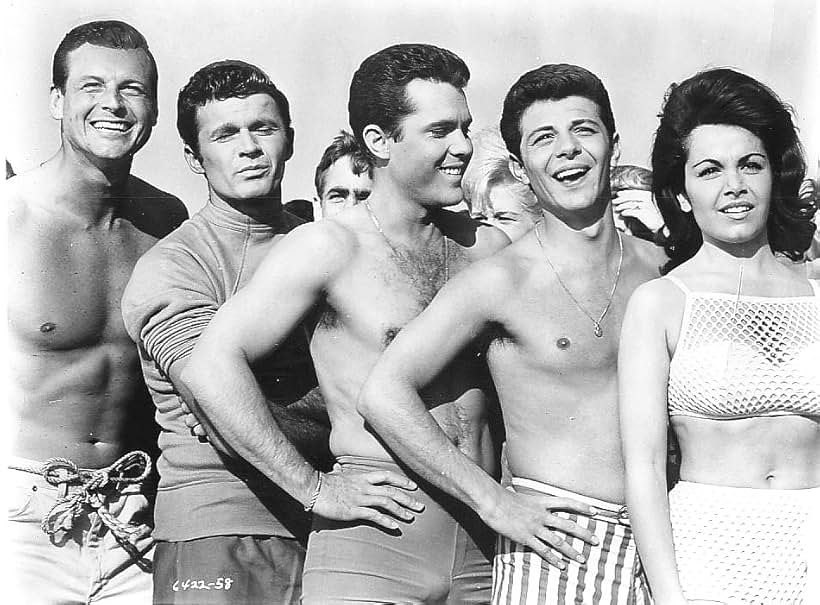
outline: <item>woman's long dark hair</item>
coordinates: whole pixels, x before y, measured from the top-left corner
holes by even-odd
[[[769,242],[773,251],[782,253],[794,261],[802,260],[811,243],[815,228],[812,218],[816,210],[810,200],[800,200],[798,191],[806,171],[804,155],[789,109],[769,88],[749,76],[730,69],[723,68],[703,71],[678,84],[671,85],[666,94],[652,152],[653,192],[669,233],[659,238],[670,260],[661,270],[664,274],[693,256],[702,245],[702,234],[691,212],[683,212],[678,205],[677,194],[684,193],[684,168],[688,151],[688,140],[692,131],[699,126],[708,124],[737,126],[746,129],[761,140],[772,167],[773,181],[767,229]]]

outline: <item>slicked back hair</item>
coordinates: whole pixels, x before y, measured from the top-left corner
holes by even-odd
[[[68,74],[68,53],[86,44],[112,49],[127,50],[142,50],[148,58],[151,66],[151,82],[153,98],[156,102],[158,78],[157,66],[154,58],[143,35],[132,26],[122,21],[109,20],[86,23],[78,26],[69,31],[58,46],[53,57],[52,70],[52,87],[64,92]]]
[[[584,68],[569,64],[547,64],[523,74],[513,85],[505,98],[500,125],[501,134],[509,152],[520,159],[521,136],[520,123],[524,112],[533,104],[540,101],[560,100],[573,96],[586,97],[598,106],[600,117],[607,130],[611,142],[616,132],[616,128],[608,93],[602,82],[595,74]]]
[[[239,60],[225,60],[209,64],[197,71],[179,93],[177,104],[177,129],[184,142],[195,154],[199,155],[198,132],[196,113],[198,108],[205,106],[208,102],[233,98],[245,98],[254,94],[266,94],[274,99],[288,132],[288,137],[292,142],[291,117],[287,98],[274,84],[265,72],[256,66]]]
[[[451,51],[428,44],[397,44],[381,50],[365,59],[355,73],[351,82],[348,108],[350,125],[354,135],[361,148],[370,156],[363,138],[363,129],[370,124],[376,124],[390,137],[396,140],[401,138],[400,124],[402,119],[415,110],[406,92],[406,86],[415,79],[419,79],[450,84],[456,88],[463,89],[469,81],[470,73],[464,61]]]

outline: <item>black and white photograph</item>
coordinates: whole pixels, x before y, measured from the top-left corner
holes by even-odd
[[[4,603],[34,605],[378,605],[809,605],[820,602],[820,10],[816,0],[548,1],[507,0],[269,0],[250,4],[207,0],[6,0],[3,5],[6,258],[7,521],[3,529]]]

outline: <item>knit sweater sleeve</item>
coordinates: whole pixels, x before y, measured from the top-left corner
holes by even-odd
[[[190,355],[200,335],[208,324],[220,305],[213,278],[207,266],[190,251],[179,247],[167,246],[154,248],[138,262],[123,296],[122,309],[126,330],[139,347],[141,356],[151,358],[166,377],[174,363]]]

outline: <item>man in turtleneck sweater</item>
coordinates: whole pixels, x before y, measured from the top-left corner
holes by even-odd
[[[256,602],[297,603],[301,593],[301,577],[309,520],[307,502],[299,503],[244,460],[219,437],[219,430],[193,404],[180,375],[198,338],[218,308],[243,287],[272,246],[303,221],[281,209],[281,184],[285,163],[292,154],[293,135],[287,99],[259,68],[239,61],[221,61],[198,70],[179,94],[177,122],[188,164],[193,171],[206,177],[210,199],[202,210],[140,259],[123,298],[123,315],[128,332],[139,346],[145,380],[152,394],[161,428],[159,469],[160,478],[155,515],[157,544],[154,573],[154,603],[223,603]],[[254,378],[264,390],[276,427],[272,427],[317,468],[328,469],[328,422],[309,354],[306,331],[302,325],[291,333],[276,352],[253,367]],[[208,431],[209,440],[199,439],[185,423],[186,400]],[[351,502],[361,492],[356,485],[340,485],[341,501]],[[348,509],[321,513],[349,519]]]

